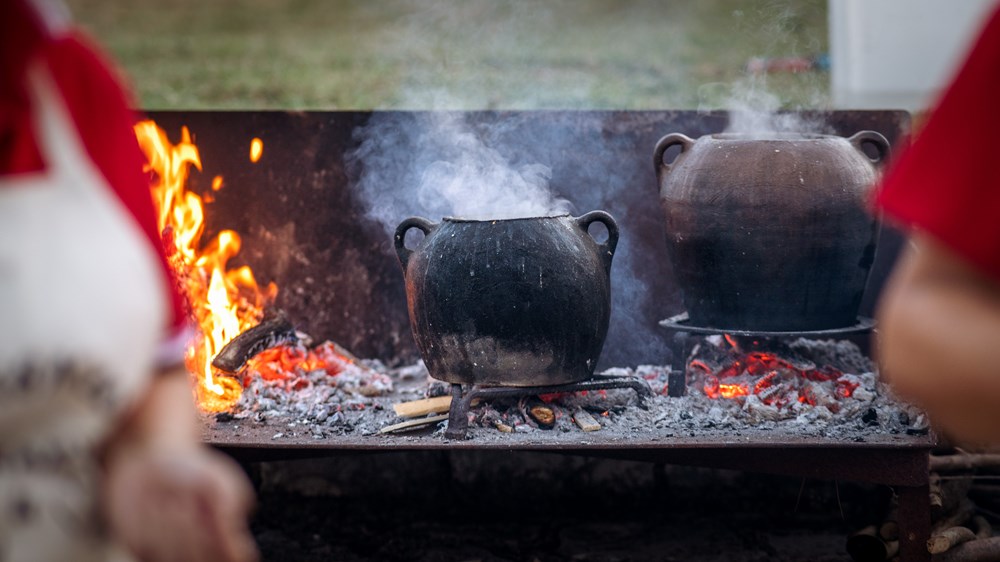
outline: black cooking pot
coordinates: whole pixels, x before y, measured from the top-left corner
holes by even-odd
[[[668,251],[692,324],[721,329],[803,331],[847,327],[855,323],[875,251],[877,226],[875,218],[865,209],[865,199],[889,150],[888,141],[876,131],[862,131],[848,138],[831,135],[786,133],[705,135],[695,140],[675,132],[660,139],[654,151],[654,162],[666,224]],[[664,162],[664,153],[673,146],[681,150],[673,162]],[[862,150],[866,145],[874,149],[871,158]]]
[[[440,224],[416,216],[402,221],[395,232],[395,247],[404,272],[411,330],[431,377],[452,383],[510,386],[540,386],[575,382],[591,378],[606,336],[610,313],[610,270],[619,232],[614,219],[605,211],[593,211],[577,218],[568,215],[498,220],[470,220],[445,217]],[[414,251],[403,245],[406,232],[413,228],[423,231],[426,236]],[[587,233],[592,222],[604,223],[609,233],[606,242],[599,243]]]

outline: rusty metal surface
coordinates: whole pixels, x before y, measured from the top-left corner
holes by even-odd
[[[808,437],[764,431],[745,431],[737,435],[703,433],[692,436],[667,436],[648,431],[628,436],[601,432],[581,433],[537,432],[526,434],[502,434],[500,438],[457,440],[448,440],[439,435],[421,434],[387,435],[343,435],[317,439],[309,434],[284,435],[279,439],[272,439],[278,426],[223,423],[206,420],[203,430],[204,441],[239,458],[250,460],[263,460],[368,453],[437,450],[449,451],[490,450],[547,452],[725,468],[758,472],[914,486],[926,484],[928,476],[927,457],[936,440],[932,435],[870,435],[862,441]]]

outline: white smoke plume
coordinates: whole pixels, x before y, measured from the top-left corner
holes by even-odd
[[[349,157],[351,164],[359,167],[358,186],[363,194],[369,217],[377,219],[390,233],[403,217],[420,214],[434,220],[449,217],[484,220],[557,215],[573,211],[570,201],[554,195],[548,187],[552,172],[548,166],[534,162],[515,162],[487,143],[496,131],[476,131],[466,122],[461,113],[449,112],[411,113],[390,112],[374,114],[367,126],[354,132],[361,144]]]

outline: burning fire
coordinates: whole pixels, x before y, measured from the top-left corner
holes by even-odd
[[[147,160],[145,170],[151,175],[151,189],[158,216],[158,225],[167,256],[200,333],[187,351],[186,366],[197,378],[195,393],[199,408],[210,413],[233,409],[253,375],[267,381],[277,381],[293,390],[309,381],[297,375],[324,369],[328,375],[336,375],[352,362],[335,344],[327,342],[308,350],[302,343],[280,346],[263,351],[248,361],[239,379],[219,373],[211,363],[224,346],[241,333],[259,323],[267,306],[272,303],[277,294],[277,286],[272,282],[261,289],[248,265],[229,270],[228,261],[240,251],[241,239],[235,231],[225,230],[203,245],[202,238],[205,228],[205,204],[213,201],[214,193],[226,187],[222,176],[215,176],[202,197],[186,189],[190,168],[202,169],[199,151],[186,127],[182,127],[180,143],[174,145],[153,121],[147,120],[135,124],[134,131]],[[255,137],[251,143],[250,160],[255,163],[262,157],[263,142]]]
[[[253,138],[251,142],[250,153],[250,158],[251,162],[256,163],[260,160],[263,150],[263,143],[261,139],[257,138]]]
[[[834,411],[838,409],[835,399],[851,397],[859,384],[853,376],[845,376],[843,372],[830,366],[817,366],[810,363],[798,363],[783,358],[772,352],[758,351],[743,352],[733,337],[727,335],[719,342],[716,360],[710,361],[700,358],[692,359],[687,366],[688,373],[696,380],[700,380],[700,386],[705,395],[714,399],[744,399],[752,394],[765,404],[781,409],[795,401],[813,406],[822,405]],[[722,340],[729,344],[728,349],[723,350]]]
[[[210,364],[222,347],[243,331],[257,324],[263,315],[263,308],[277,295],[277,288],[272,282],[263,288],[259,287],[249,266],[227,269],[227,262],[240,251],[241,237],[231,230],[222,230],[214,239],[203,245],[202,238],[205,227],[204,200],[185,188],[191,167],[201,170],[202,166],[198,149],[185,126],[182,130],[180,143],[174,145],[168,139],[166,133],[152,121],[146,120],[136,124],[134,128],[140,146],[147,158],[146,172],[151,172],[151,188],[158,215],[158,225],[170,264],[177,277],[200,333],[187,352],[187,366],[190,371],[199,375],[196,393],[200,408],[212,412],[224,411],[232,407],[242,394],[242,387],[237,380],[218,374]],[[224,186],[220,175],[212,180],[212,190],[217,191]]]

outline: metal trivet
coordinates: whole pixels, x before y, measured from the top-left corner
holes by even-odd
[[[448,439],[462,439],[466,437],[469,422],[468,415],[473,400],[534,396],[551,393],[631,388],[637,392],[640,405],[644,407],[644,401],[654,394],[645,380],[632,376],[617,376],[595,375],[590,379],[575,383],[545,386],[519,387],[487,387],[472,385],[466,391],[462,384],[452,384],[452,398],[445,435]]]
[[[684,312],[659,322],[660,326],[672,331],[708,335],[728,335],[765,338],[770,337],[795,337],[818,338],[865,334],[873,331],[876,323],[874,319],[865,317],[858,317],[857,323],[851,326],[819,330],[801,331],[768,331],[762,330],[728,329],[691,325],[688,314]]]
[[[874,331],[876,324],[874,319],[867,317],[858,317],[855,325],[828,329],[801,331],[770,331],[766,330],[726,329],[703,326],[691,325],[687,311],[658,322],[660,326],[675,333],[675,338],[686,340],[689,334],[708,335],[725,335],[755,338],[789,338],[794,337],[815,338],[833,338],[867,334]],[[678,360],[676,357],[668,376],[668,396],[675,397],[685,396],[687,386],[685,361],[688,354],[686,347]],[[681,363],[680,368],[676,368],[676,363],[679,359]]]

